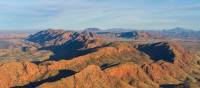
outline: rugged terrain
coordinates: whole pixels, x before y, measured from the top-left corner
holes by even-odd
[[[43,88],[200,88],[200,55],[198,47],[198,42],[194,43],[190,42],[189,43],[182,40],[160,39],[154,39],[155,37],[151,33],[145,32],[130,31],[116,32],[103,32],[98,29],[88,29],[82,32],[55,30],[49,29],[51,30],[44,30],[25,38],[25,42],[19,45],[21,46],[18,53],[11,54],[13,57],[20,52],[24,52],[20,56],[18,60],[13,60],[1,61],[0,66],[0,88],[36,88],[34,87]],[[5,54],[6,58],[11,58]]]

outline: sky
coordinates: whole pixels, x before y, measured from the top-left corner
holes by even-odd
[[[18,30],[39,29],[55,28],[64,29],[72,29],[76,30],[81,29],[92,27],[96,27],[104,29],[115,28],[122,28],[145,29],[164,29],[176,27],[181,27],[195,29],[200,29],[200,0],[0,0],[0,29],[14,29]]]

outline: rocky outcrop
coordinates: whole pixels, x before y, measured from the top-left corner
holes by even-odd
[[[81,34],[77,32],[70,31],[58,30],[49,29],[47,30],[41,31],[35,34],[29,36],[26,40],[32,42],[40,44],[42,47],[57,46],[61,45],[75,41],[85,41],[91,39],[89,38],[93,38],[90,36],[86,36]]]
[[[94,51],[95,49],[95,48],[103,46],[103,42],[102,42],[95,38],[94,34],[92,33],[81,33],[69,31],[60,30],[56,30],[48,29],[50,30],[41,31],[33,35],[29,36],[26,40],[30,42],[36,43],[40,45],[39,50],[49,50],[53,52],[55,54],[49,59],[52,60],[69,59],[89,53]]]

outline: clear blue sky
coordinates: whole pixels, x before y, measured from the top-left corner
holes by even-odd
[[[110,28],[127,28],[150,29],[158,29],[178,27],[183,27],[195,29],[200,29],[200,0],[0,0],[0,29],[33,29],[54,28],[77,29],[81,29],[89,27]]]

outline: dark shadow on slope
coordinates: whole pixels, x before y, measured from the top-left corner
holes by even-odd
[[[101,69],[104,70],[108,68],[115,67],[113,66],[117,66],[121,63],[111,64],[106,63],[102,65],[101,64]]]
[[[188,84],[177,84],[179,85],[173,84],[163,84],[165,85],[160,85],[160,88],[190,88]]]
[[[173,84],[163,84],[165,85],[160,85],[160,88],[177,88],[177,85]]]
[[[17,86],[12,88],[35,88],[40,85],[47,82],[52,82],[60,80],[60,79],[74,75],[76,72],[71,70],[60,70],[58,75],[51,77],[48,78],[40,81],[34,82],[28,84],[23,86]]]
[[[168,43],[159,42],[157,43],[149,44],[139,45],[138,47],[139,51],[141,51],[147,54],[151,57],[151,59],[155,61],[162,60],[169,62],[172,62],[170,63],[174,62],[175,55],[174,54],[172,50],[171,50],[169,45],[168,44]]]
[[[80,49],[84,47],[85,46],[84,43],[85,42],[73,41],[69,43],[68,43],[58,46],[52,46],[39,49],[42,50],[49,50],[53,52],[55,54],[51,56],[49,60],[57,60],[55,61],[62,59],[69,59],[79,56],[92,52],[96,51],[93,49],[79,50]]]
[[[86,41],[70,41],[62,45],[57,46],[53,46],[42,48],[39,49],[42,50],[49,50],[53,52],[55,54],[51,56],[49,60],[53,61],[57,61],[62,59],[69,60],[76,57],[84,55],[90,53],[94,52],[99,48],[105,47],[109,45],[104,45],[93,48],[85,49],[81,49],[84,48],[86,46],[87,46],[85,42]]]
[[[37,65],[38,65],[43,62],[46,62],[44,61],[33,61],[31,62]]]

